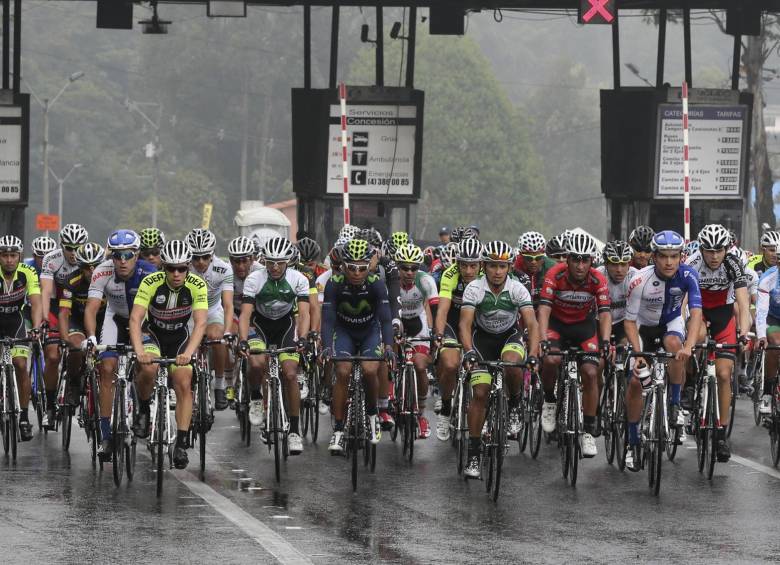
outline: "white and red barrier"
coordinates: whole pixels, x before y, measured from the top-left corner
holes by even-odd
[[[683,163],[684,185],[684,197],[683,201],[684,209],[684,237],[686,242],[690,242],[690,224],[691,220],[690,205],[690,187],[689,164],[689,126],[688,103],[688,83],[684,81],[682,85],[682,102],[683,134]]]
[[[341,133],[342,151],[343,165],[342,169],[343,181],[343,217],[344,225],[350,224],[349,187],[349,178],[348,147],[347,126],[346,103],[346,87],[343,82],[339,84],[339,93],[341,109]]]

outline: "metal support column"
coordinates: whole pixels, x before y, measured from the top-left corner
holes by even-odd
[[[689,87],[693,87],[692,78],[692,70],[691,35],[691,31],[690,8],[685,7],[683,11],[684,51],[685,67],[685,79]]]
[[[339,6],[333,6],[332,11],[331,40],[330,53],[330,61],[329,84],[329,89],[335,89],[337,85],[338,57],[339,18],[340,12]]]
[[[409,8],[409,17],[408,30],[407,49],[406,76],[406,88],[413,88],[414,80],[416,41],[417,7],[413,6]]]
[[[661,88],[663,85],[665,59],[666,39],[667,17],[667,8],[662,8],[659,12],[658,37],[657,62],[656,84],[656,88]]]
[[[736,33],[734,37],[733,58],[732,65],[731,88],[733,90],[739,90],[741,55],[741,34]]]
[[[306,4],[303,8],[303,22],[304,28],[303,32],[304,36],[304,88],[309,89],[311,88],[311,6]]]
[[[383,10],[381,5],[377,5],[376,10],[376,48],[375,52],[376,78],[375,80],[378,87],[384,86],[384,35]]]
[[[2,67],[3,71],[2,82],[2,88],[6,90],[10,89],[10,78],[11,74],[10,61],[10,0],[3,0],[2,41]]]
[[[21,80],[21,31],[22,27],[21,23],[22,19],[22,15],[21,0],[14,0],[14,24],[13,28],[14,42],[13,67],[13,91],[15,96],[20,92]]]
[[[616,17],[612,25],[612,40],[613,62],[613,75],[614,89],[620,89],[621,85],[620,67],[619,28],[619,18]]]

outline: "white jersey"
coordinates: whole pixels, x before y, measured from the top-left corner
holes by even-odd
[[[244,284],[246,279],[239,279],[234,272],[233,283],[233,293],[234,315],[239,317],[242,301]],[[250,271],[247,277],[257,270],[264,269],[266,268],[258,262],[254,261],[250,268]]]
[[[610,298],[610,309],[613,326],[614,325],[623,321],[625,317],[625,313],[629,292],[629,287],[632,279],[638,271],[635,267],[629,267],[629,271],[624,279],[621,283],[614,283],[611,279],[607,271],[606,266],[602,266],[595,269],[604,276],[607,282]]]
[[[57,249],[45,255],[42,262],[41,272],[39,278],[42,279],[53,280],[56,287],[62,288],[73,274],[78,270],[78,264],[70,264],[66,260],[62,249]]]
[[[427,301],[435,305],[438,301],[438,292],[436,283],[432,276],[422,271],[417,271],[415,278],[412,284],[406,287],[402,282],[400,286],[401,317],[406,319],[417,318],[425,320],[425,305]]]
[[[318,294],[318,301],[321,305],[324,301],[324,291],[327,283],[330,279],[332,275],[332,268],[323,273],[316,279],[315,283]]]
[[[108,259],[97,266],[94,271],[88,291],[88,298],[105,299],[107,304],[107,313],[114,314],[124,318],[129,318],[129,313],[139,286],[144,277],[156,271],[154,265],[141,260],[137,261],[127,280],[120,280],[116,277],[113,259]]]
[[[255,305],[255,312],[266,319],[277,320],[292,313],[297,300],[308,300],[310,286],[309,281],[303,274],[289,267],[285,272],[284,277],[277,281],[270,278],[267,269],[260,269],[250,274],[245,280],[243,292],[243,303],[251,303]]]
[[[489,333],[496,334],[501,334],[512,329],[517,322],[519,310],[523,308],[533,308],[531,296],[524,284],[514,278],[507,278],[503,290],[497,295],[493,293],[484,275],[468,284],[463,294],[461,310],[470,308],[476,310],[474,319],[477,327]]]
[[[212,260],[205,272],[201,273],[195,269],[193,264],[190,265],[190,272],[200,277],[206,281],[208,292],[208,301],[209,309],[221,303],[221,296],[223,291],[233,291],[233,272],[230,264],[217,256],[213,256]]]

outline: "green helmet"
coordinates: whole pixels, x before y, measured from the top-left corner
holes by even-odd
[[[401,263],[422,264],[424,259],[423,251],[416,245],[409,243],[398,248],[394,257],[395,263]]]
[[[345,262],[356,261],[368,261],[372,258],[374,251],[367,241],[362,239],[351,239],[346,245],[343,251],[343,257]]]
[[[411,239],[407,233],[402,231],[396,231],[398,232],[393,232],[388,240],[388,250],[391,257],[394,257],[396,253],[402,246],[412,243]]]
[[[141,245],[141,249],[162,248],[165,242],[165,235],[160,229],[151,227],[143,229],[140,233]]]

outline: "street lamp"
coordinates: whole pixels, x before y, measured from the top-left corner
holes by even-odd
[[[59,178],[51,167],[49,167],[49,171],[54,178],[57,182],[59,186],[58,191],[58,215],[60,226],[64,225],[62,221],[63,209],[63,186],[67,179],[72,174],[74,170],[82,167],[82,163],[75,163],[71,168],[65,176],[61,178]],[[48,230],[47,233],[48,236]]]
[[[23,79],[33,98],[43,109],[43,145],[42,149],[43,159],[43,214],[49,214],[49,182],[48,173],[50,169],[48,163],[49,141],[49,112],[51,108],[57,100],[73,82],[77,81],[86,74],[82,71],[78,71],[69,75],[68,79],[56,95],[55,97],[50,100],[46,98],[42,100],[40,99],[27,81]]]
[[[147,158],[153,161],[153,174],[152,207],[152,227],[157,227],[158,205],[159,175],[159,156],[161,151],[160,138],[160,129],[162,118],[162,104],[153,102],[139,102],[125,99],[124,104],[128,111],[136,113],[151,126],[155,133],[153,141],[146,144],[144,148],[145,154]],[[153,107],[157,107],[157,117],[156,121],[151,119],[141,108],[142,106]]]

